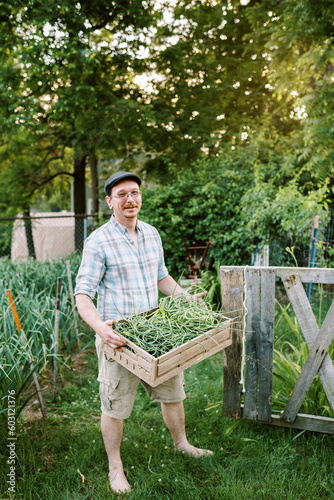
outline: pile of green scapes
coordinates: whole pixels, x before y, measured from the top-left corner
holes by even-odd
[[[130,340],[148,353],[156,358],[210,330],[219,327],[227,318],[223,316],[221,312],[214,311],[209,303],[192,299],[188,294],[181,294],[176,296],[171,296],[160,299],[159,306],[156,310],[143,315],[130,316],[124,320],[119,321],[115,326],[115,331]]]

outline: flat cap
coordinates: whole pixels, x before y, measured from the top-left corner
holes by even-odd
[[[104,189],[106,196],[109,196],[109,193],[112,187],[113,187],[120,182],[127,179],[135,181],[140,186],[142,182],[141,178],[136,174],[129,172],[125,171],[115,172],[112,176],[109,177],[105,183]]]

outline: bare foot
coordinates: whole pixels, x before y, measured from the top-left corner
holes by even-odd
[[[214,453],[210,450],[203,449],[194,447],[188,443],[186,444],[179,444],[174,447],[175,451],[181,451],[186,453],[190,456],[197,458],[204,456],[214,455],[212,454]]]
[[[113,467],[111,471],[109,473],[109,478],[110,486],[113,492],[120,494],[130,492],[131,490],[130,484],[128,482],[122,468]]]

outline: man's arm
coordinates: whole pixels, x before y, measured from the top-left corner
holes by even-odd
[[[182,293],[185,293],[185,290],[179,285],[177,283],[170,275],[167,275],[166,277],[158,281],[158,288],[163,294],[168,296],[173,295],[178,295]]]
[[[76,294],[76,305],[79,313],[83,320],[100,336],[102,340],[112,348],[116,349],[126,344],[126,340],[115,332],[112,327],[115,323],[115,320],[108,320],[104,322],[101,319],[95,306],[93,302],[89,296],[84,294]]]

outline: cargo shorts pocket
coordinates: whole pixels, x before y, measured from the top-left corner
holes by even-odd
[[[118,385],[119,387],[120,379],[112,379],[114,380],[108,379],[100,374],[99,374],[97,379],[101,386],[102,385],[106,386],[109,388],[110,392],[112,392],[117,389]]]
[[[120,381],[119,379],[110,380],[103,377],[103,376],[99,375],[98,380],[100,384],[99,390],[102,410],[110,410],[113,406],[115,402],[119,399],[119,395],[118,388]]]

